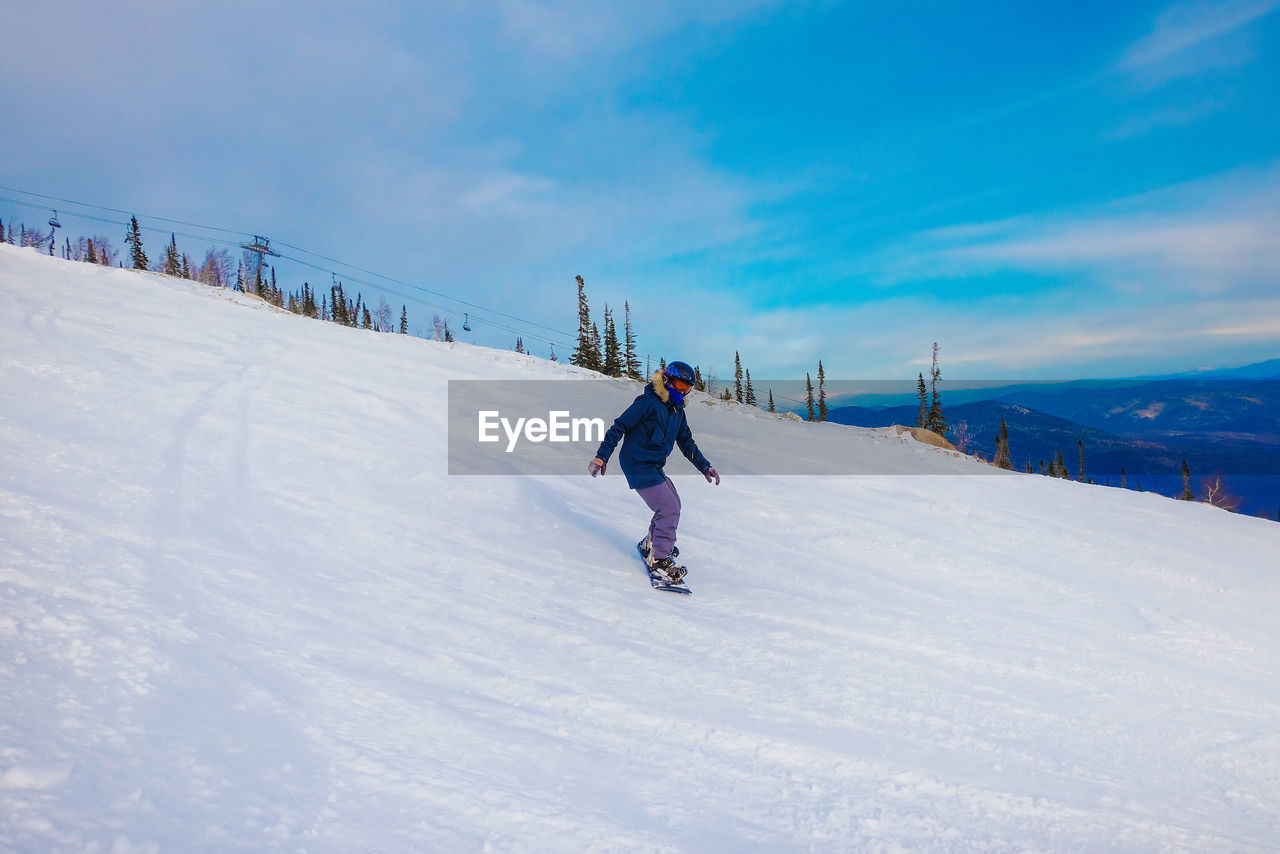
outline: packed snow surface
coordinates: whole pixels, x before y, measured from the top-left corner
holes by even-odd
[[[1003,473],[886,431],[803,424],[693,400],[689,417],[702,449],[726,476],[720,488],[683,477],[680,543],[693,597],[651,591],[633,550],[648,514],[620,476],[460,477],[446,474],[447,380],[581,378],[616,396],[621,386],[528,356],[344,328],[283,313],[247,297],[154,275],[69,263],[0,245],[0,816],[0,851],[432,851],[702,852],[851,851],[1277,851],[1280,843],[1280,524],[1146,494]],[[864,455],[886,474],[860,476],[734,475],[732,455],[753,447],[792,448],[798,456]]]

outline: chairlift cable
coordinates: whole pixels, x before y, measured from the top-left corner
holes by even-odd
[[[162,233],[167,231],[176,236],[181,236],[189,239],[231,247],[237,247],[241,245],[238,241],[231,241],[220,238],[174,231],[168,228],[160,228],[139,223],[139,228],[143,231]],[[129,226],[129,222],[72,211],[70,215],[78,219],[82,219],[125,227]],[[0,196],[0,202],[4,202],[42,210],[43,206],[29,202]]]
[[[478,304],[364,268],[282,241],[276,241],[276,245],[286,248],[417,291],[529,327],[540,329],[558,336],[572,337],[572,333]],[[165,217],[135,214],[134,212],[0,185],[0,190],[95,210],[135,217],[145,221],[186,226],[206,231],[254,238],[255,242],[260,239],[247,232]],[[223,246],[257,251],[240,241],[183,232],[139,223],[140,230],[154,232],[170,231],[172,235]],[[543,333],[532,334],[482,316],[482,321],[496,328],[527,336],[534,340],[550,342],[557,340]],[[129,222],[73,211],[70,215],[83,219],[127,227]],[[0,197],[0,201],[37,209],[44,206],[20,199]],[[447,311],[456,311],[456,308],[413,297],[415,301]],[[294,257],[270,254],[316,269],[332,272]],[[385,285],[364,281],[369,287],[385,289]],[[402,293],[391,291],[398,296],[407,297]]]
[[[446,312],[454,311],[452,307],[416,295],[403,293],[393,288],[353,276],[344,276],[344,281],[361,284],[380,289],[400,298]],[[494,328],[522,336],[531,340],[563,347],[569,346],[566,342],[537,333],[530,332],[493,320],[485,318],[482,322]],[[329,272],[336,278],[334,271],[291,256],[283,255],[280,257],[293,262],[323,272]]]
[[[375,277],[452,301],[464,306],[507,318],[527,325],[541,328],[560,335],[570,335],[567,331],[551,327],[480,305],[434,290],[370,270],[300,247],[289,244],[283,241],[277,241],[277,245]]]
[[[89,208],[122,214],[135,215],[134,212],[43,194],[5,186],[0,186],[0,191],[12,192],[43,199],[66,203]],[[156,216],[142,215],[147,219],[231,234],[250,236],[247,232],[233,230],[186,221]]]

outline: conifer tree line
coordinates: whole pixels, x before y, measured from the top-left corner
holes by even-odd
[[[624,301],[623,332],[619,338],[614,311],[605,303],[602,314],[603,336],[599,326],[592,318],[583,277],[577,274],[578,322],[576,345],[569,358],[570,364],[610,376],[639,380],[644,378],[637,352],[637,340],[632,322],[629,301]]]
[[[1220,474],[1201,479],[1199,497],[1193,485],[1192,473],[1187,459],[1183,458],[1180,465],[1181,490],[1176,499],[1184,501],[1200,501],[1235,513],[1243,502],[1229,491],[1224,479]],[[1039,461],[1039,473],[1049,477],[1077,481],[1084,484],[1097,485],[1097,479],[1089,474],[1086,463],[1085,445],[1082,439],[1077,439],[1077,459],[1074,474],[1066,462],[1063,450],[1059,448],[1052,459]],[[1013,469],[1006,419],[1001,418],[999,434],[996,440],[996,453],[991,464],[1004,469]],[[1130,489],[1126,467],[1120,466],[1119,489]],[[1025,472],[1032,475],[1036,470],[1029,459],[1025,466]],[[1144,492],[1141,482],[1135,486],[1135,491]],[[1275,519],[1280,522],[1280,512]],[[1111,486],[1109,478],[1105,484]]]
[[[916,426],[931,431],[941,437],[945,437],[950,428],[942,407],[938,386],[942,379],[938,358],[941,347],[934,341],[932,349],[931,381],[927,387],[922,373],[918,373],[917,394],[919,405],[919,412]]]
[[[622,335],[618,331],[615,311],[605,304],[598,322],[593,318],[583,276],[576,274],[578,327],[575,346],[569,358],[570,364],[610,376],[642,380],[649,377],[650,360],[647,356],[643,371],[638,354],[636,333],[633,326],[629,301],[624,301]],[[735,350],[733,386],[727,384],[717,395],[715,375],[704,376],[700,365],[694,365],[694,388],[699,391],[719,396],[723,400],[759,406],[759,400],[748,369],[744,367],[740,353]],[[771,388],[768,405],[769,412],[776,412]],[[665,370],[666,360],[661,358],[659,368]]]
[[[110,237],[101,234],[65,241],[61,254],[64,259],[106,266],[155,272],[216,287],[228,288],[257,295],[270,304],[297,314],[353,327],[409,335],[408,306],[403,304],[398,324],[391,305],[381,296],[376,306],[367,304],[358,292],[354,300],[346,294],[342,283],[335,281],[327,295],[305,282],[299,290],[288,291],[279,286],[275,266],[259,264],[258,256],[247,251],[237,260],[227,248],[210,248],[199,263],[180,250],[174,233],[154,262],[146,251],[137,217],[131,215],[122,241],[123,256]],[[47,242],[53,255],[52,231],[30,230],[23,224],[16,225],[0,220],[0,242],[27,247],[43,247]],[[437,315],[433,320],[429,336],[442,341],[454,341],[448,322]]]
[[[816,376],[817,380],[817,386],[813,381],[814,375],[806,371],[805,378],[805,401],[806,415],[805,420],[811,422],[824,422],[828,420],[829,410],[825,385],[826,374],[821,358],[817,364]],[[772,391],[769,388],[769,396],[768,411],[776,412]]]
[[[179,249],[174,232],[154,261],[146,251],[136,215],[130,217],[119,249],[110,236],[97,234],[72,241],[68,236],[58,248],[54,230],[30,229],[23,223],[0,221],[0,243],[59,252],[65,260],[152,272],[254,294],[273,305],[299,315],[385,333],[410,334],[406,304],[396,322],[392,306],[381,296],[376,306],[367,305],[359,292],[353,300],[336,279],[327,294],[304,282],[299,290],[287,291],[279,286],[275,266],[260,264],[259,256],[246,252],[237,260],[227,248],[209,248],[200,262]],[[605,304],[599,326],[591,318],[583,277],[577,276],[579,304],[579,337],[569,363],[616,377],[646,378],[650,366],[648,356],[642,372],[629,302],[624,300],[623,329],[619,336],[615,311]],[[939,343],[933,342],[930,380],[918,373],[917,392],[919,403],[917,425],[943,436],[951,431],[940,400]],[[1228,493],[1221,476],[1201,479],[1198,499],[1187,459],[1181,460],[1181,500],[1206,502],[1233,511],[1240,501]],[[1041,475],[1095,484],[1087,471],[1084,442],[1078,439],[1074,477],[1061,448],[1052,459],[1038,461]],[[815,387],[812,374],[805,373],[807,420],[820,422],[828,419],[824,363],[818,360]],[[750,371],[735,350],[733,385],[724,387],[720,398],[759,407]],[[1001,418],[993,464],[1008,471],[1014,468],[1006,421]],[[455,340],[448,321],[435,314],[427,336],[447,343]],[[695,388],[705,392],[714,391],[715,377],[704,378],[700,367],[695,366]],[[767,389],[767,411],[777,413],[773,390]],[[527,353],[522,336],[516,338],[514,350]],[[1121,467],[1120,488],[1128,488],[1127,473]],[[1025,472],[1034,473],[1031,459],[1026,460]]]
[[[758,399],[751,378],[750,370],[744,367],[739,351],[734,352],[734,386],[732,394],[723,398],[727,400],[733,399],[737,402],[752,406],[758,406]],[[725,392],[730,390],[726,387]]]

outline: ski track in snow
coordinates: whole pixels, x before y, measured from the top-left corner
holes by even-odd
[[[0,434],[5,454],[0,484],[0,851],[1078,851],[1280,851],[1280,630],[1276,629],[1279,525],[1148,495],[1000,473],[883,431],[789,423],[729,407],[691,407],[691,425],[708,458],[772,437],[799,454],[867,454],[892,474],[847,477],[767,476],[677,479],[685,508],[680,539],[694,597],[653,594],[633,551],[648,514],[620,477],[447,477],[446,379],[570,378],[573,370],[516,354],[343,329],[281,313],[248,298],[156,276],[73,264],[0,245]]]

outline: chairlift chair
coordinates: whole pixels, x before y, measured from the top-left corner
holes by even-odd
[[[58,219],[57,211],[55,209],[52,216],[49,220],[48,223],[51,228],[56,229],[61,227],[61,224]]]
[[[469,325],[469,314],[464,313],[464,322],[462,328],[465,331],[470,332],[471,328]]]

